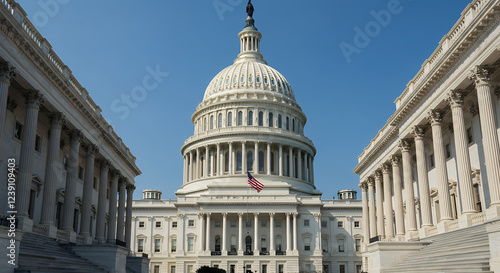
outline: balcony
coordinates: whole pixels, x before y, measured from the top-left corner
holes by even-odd
[[[245,250],[244,255],[253,256],[254,252],[253,254],[253,251],[246,251]]]
[[[286,251],[276,251],[276,255],[286,255]]]
[[[261,256],[265,255],[269,255],[269,251],[262,250],[261,252],[260,250],[260,254]]]
[[[237,255],[237,251],[230,251],[229,250],[228,255]]]
[[[221,251],[212,251],[211,254],[211,256],[221,256]]]

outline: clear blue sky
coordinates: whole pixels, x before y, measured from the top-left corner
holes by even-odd
[[[184,141],[193,134],[194,129],[190,117],[202,99],[206,86],[219,71],[231,64],[239,52],[238,32],[244,27],[246,0],[182,0],[118,1],[41,0],[37,1],[19,1],[32,21],[95,101],[102,109],[105,117],[137,158],[137,164],[144,173],[136,178],[137,189],[134,198],[141,198],[142,189],[153,188],[162,190],[164,198],[176,198],[174,193],[182,184],[183,161],[180,149]],[[394,102],[436,47],[441,39],[457,21],[469,0],[453,0],[439,1],[423,0],[275,1],[253,0],[255,24],[262,34],[261,51],[269,65],[281,72],[291,84],[297,100],[308,118],[304,133],[313,140],[318,152],[315,159],[315,179],[317,188],[323,191],[323,198],[330,199],[339,190],[349,188],[358,189],[359,177],[351,172],[357,164],[357,158],[395,110]],[[154,70],[158,65],[161,72],[169,73],[167,77],[160,77],[157,86],[151,80],[145,93],[134,93],[141,95],[127,116],[123,109],[122,96],[130,96],[136,86],[142,86],[149,67]],[[369,41],[360,39],[349,63],[341,49],[341,44],[355,46],[356,26],[366,34],[367,25],[371,36]],[[383,16],[382,10],[392,10],[391,17]],[[373,14],[380,14],[381,23],[377,23]]]

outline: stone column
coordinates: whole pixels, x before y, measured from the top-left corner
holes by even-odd
[[[390,176],[390,172],[391,166],[387,164],[383,164],[382,167],[383,177],[384,199],[384,210],[385,220],[385,234],[388,239],[394,237],[394,228],[393,224],[394,222],[392,204],[392,185]]]
[[[369,217],[368,200],[367,189],[368,191],[368,186],[366,182],[361,182],[359,185],[362,195],[362,213],[363,233],[363,240],[364,244],[369,244],[370,234]]]
[[[201,178],[201,171],[202,165],[200,163],[200,149],[198,148],[196,148],[196,166],[195,171],[196,173],[194,177],[197,179]]]
[[[462,210],[462,214],[468,214],[476,212],[473,189],[472,176],[467,136],[465,125],[463,109],[463,105],[465,94],[460,91],[451,91],[447,100],[450,104],[452,113],[454,135],[456,155],[458,174],[461,198]]]
[[[136,187],[132,184],[128,184],[126,188],[127,190],[127,204],[126,209],[125,230],[125,239],[126,247],[130,250],[131,233],[132,215],[133,197],[133,193]]]
[[[317,222],[317,230],[315,238],[316,236],[315,250],[314,252],[318,253],[322,253],[321,244],[321,215],[320,213],[316,213],[315,212],[314,217]]]
[[[19,228],[25,231],[31,231],[32,221],[28,218],[29,208],[29,204],[33,170],[33,165],[38,116],[39,109],[40,105],[43,101],[42,94],[37,91],[29,91],[24,94],[26,99],[26,112],[25,123],[23,128],[21,150],[19,163],[17,187],[16,192],[16,204],[17,216],[21,216]]]
[[[204,168],[203,171],[203,175],[206,179],[207,178],[209,173],[208,170],[208,163],[209,159],[208,161],[209,155],[209,148],[207,144],[205,147]]]
[[[307,152],[304,152],[303,157],[303,162],[302,169],[303,171],[302,176],[302,180],[306,181],[308,180],[307,177],[307,160],[308,156]]]
[[[183,183],[184,185],[187,181],[188,183],[188,166],[187,157],[185,154],[183,157],[184,162],[183,179]]]
[[[416,220],[416,215],[414,197],[414,193],[412,176],[411,159],[410,150],[411,146],[411,142],[408,140],[401,140],[399,145],[401,149],[402,153],[403,165],[403,170],[405,190],[406,208],[406,225],[407,231],[417,231]]]
[[[376,200],[377,228],[377,234],[382,238],[386,237],[385,236],[384,221],[384,211],[383,202],[384,198],[382,184],[382,174],[378,169],[375,173]]]
[[[302,180],[302,157],[301,150],[299,149],[297,149],[297,176],[299,180]]]
[[[377,229],[376,215],[375,198],[374,188],[375,182],[373,177],[369,177],[368,180],[369,200],[369,212],[370,232],[370,236],[374,237],[378,236]]]
[[[68,163],[66,180],[65,191],[65,197],[63,207],[63,220],[62,229],[70,233],[74,231],[73,227],[74,221],[74,215],[76,192],[76,188],[78,176],[79,164],[79,152],[80,144],[83,138],[82,132],[78,130],[74,130],[69,133],[70,139],[70,151]]]
[[[238,255],[243,255],[243,213],[239,212],[241,213],[238,213],[238,250]]]
[[[198,213],[198,217],[200,225],[200,231],[199,229],[200,238],[199,243],[200,247],[199,248],[199,252],[201,252],[205,251],[206,247],[205,245],[206,237],[206,230],[205,217],[205,213]]]
[[[110,162],[107,160],[101,160],[100,177],[99,189],[98,200],[97,215],[96,224],[96,238],[101,245],[106,242],[105,238],[106,208],[107,189],[108,181],[108,175]]]
[[[254,171],[253,169],[254,174],[258,174],[259,172],[259,155],[258,146],[258,142],[255,142],[254,155]]]
[[[279,176],[283,176],[283,149],[282,144],[279,144],[279,160],[278,158],[279,162],[278,161],[279,168]]]
[[[291,213],[287,211],[286,216],[286,254],[288,255],[292,254],[289,252],[292,250],[291,241],[292,232],[291,231]]]
[[[63,163],[58,162],[60,149],[60,139],[62,127],[65,121],[65,116],[61,113],[50,113],[51,124],[48,150],[45,174],[45,179],[42,206],[41,218],[40,223],[48,226],[50,237],[54,237],[51,231],[55,228],[54,221],[58,180],[62,177],[64,168]],[[0,90],[2,83],[0,79]]]
[[[269,141],[267,144],[267,167],[266,165],[267,169],[266,171],[268,176],[269,175],[271,174],[271,144]]]
[[[259,250],[258,245],[259,245],[258,232],[258,217],[259,213],[254,213],[254,255],[258,255],[259,254]]]
[[[223,255],[227,255],[227,217],[228,213],[227,212],[223,212],[222,214],[223,218],[222,229],[222,251]]]
[[[293,251],[296,252],[298,247],[297,242],[297,220],[298,214],[299,213],[295,212],[293,214]]]
[[[294,174],[294,166],[293,161],[294,163],[293,156],[293,147],[291,146],[289,146],[289,176],[293,178],[295,177]]]
[[[193,158],[192,151],[187,152],[189,153],[189,172],[188,170],[189,175],[189,179],[187,180],[192,181],[194,180],[193,173],[194,173],[193,168]]]
[[[11,80],[16,76],[16,69],[7,62],[2,62],[0,65],[0,139],[2,139],[2,133],[4,129],[3,127],[5,123],[6,116],[6,112],[8,96],[8,91],[10,84]]]
[[[246,147],[246,143],[244,140],[242,143],[242,172],[243,174],[247,174],[248,171],[247,166],[247,160]]]
[[[181,214],[181,213],[177,215],[178,221],[178,234],[177,232],[178,238],[177,242],[178,244],[178,250],[177,248],[178,254],[184,255],[185,253],[185,243],[186,239],[185,234],[185,214]]]
[[[308,157],[309,169],[309,173],[308,182],[311,183],[312,183],[312,155],[309,155]]]
[[[216,154],[217,160],[217,167],[216,165],[217,171],[217,175],[221,176],[223,172],[221,172],[221,162],[220,147],[220,143],[217,143],[217,156]]]
[[[413,126],[412,132],[415,138],[415,142],[417,165],[418,179],[419,189],[420,203],[420,207],[422,222],[422,227],[428,227],[432,226],[432,219],[431,206],[429,184],[428,177],[428,173],[426,165],[426,160],[424,142],[424,137],[425,131],[423,127],[419,126]]]
[[[91,221],[91,211],[93,195],[94,171],[95,155],[99,150],[97,146],[93,144],[87,144],[87,154],[86,161],[84,182],[83,189],[82,209],[81,220],[81,230],[80,234],[85,236],[86,243],[91,243],[90,235]]]
[[[119,190],[119,198],[118,207],[117,226],[116,239],[122,241],[124,241],[124,223],[125,203],[125,194],[126,186],[127,182],[125,177],[122,181],[121,179],[118,186]]]
[[[118,182],[121,175],[120,171],[114,170],[111,174],[110,194],[109,203],[108,234],[107,239],[108,243],[114,244],[116,241],[116,227],[117,223],[116,220],[117,202]]]
[[[269,225],[270,231],[270,244],[269,248],[270,252],[270,255],[275,255],[275,242],[274,237],[275,239],[274,228],[274,217],[275,213],[274,212],[270,212],[272,213],[269,213],[270,221]]]
[[[207,213],[206,233],[206,239],[205,250],[208,252],[212,251],[211,250],[210,242],[211,234],[211,230],[210,232],[211,226],[211,213]],[[206,254],[209,255],[210,253]]]
[[[395,219],[396,235],[405,235],[404,217],[403,212],[402,189],[402,184],[400,170],[400,161],[401,161],[399,156],[393,156],[391,159],[393,177],[394,193],[394,209]]]
[[[481,133],[483,138],[483,142],[486,168],[491,201],[490,206],[495,207],[500,206],[500,147],[498,134],[495,119],[495,107],[492,98],[492,91],[490,77],[493,69],[491,67],[483,66],[476,66],[471,75],[470,78],[474,81],[477,92],[478,102],[480,117]]]
[[[438,110],[432,110],[429,114],[429,119],[431,123],[432,129],[433,143],[435,159],[435,165],[438,184],[438,189],[440,212],[441,220],[452,220],[453,218],[451,206],[451,199],[449,189],[449,184],[446,163],[446,158],[445,149],[442,136],[442,130],[441,125],[444,114]]]
[[[210,176],[213,177],[215,172],[215,161],[213,149],[210,153]]]

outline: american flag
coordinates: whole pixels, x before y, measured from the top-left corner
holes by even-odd
[[[248,175],[248,184],[249,184],[255,189],[259,192],[263,189],[264,185],[258,181],[248,172],[247,171]]]

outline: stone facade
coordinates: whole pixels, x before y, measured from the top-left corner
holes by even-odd
[[[396,111],[360,156],[354,172],[360,175],[360,187],[362,191],[365,238],[365,270],[372,272],[384,272],[384,268],[374,264],[370,254],[378,247],[382,256],[384,247],[391,245],[392,250],[416,249],[422,246],[401,243],[394,249],[395,244],[372,243],[377,240],[406,242],[420,240],[424,241],[427,237],[483,223],[500,217],[500,144],[499,135],[500,104],[498,86],[500,79],[499,61],[500,57],[500,17],[498,1],[476,0],[466,7],[457,23],[441,41],[438,47],[396,100]]]

